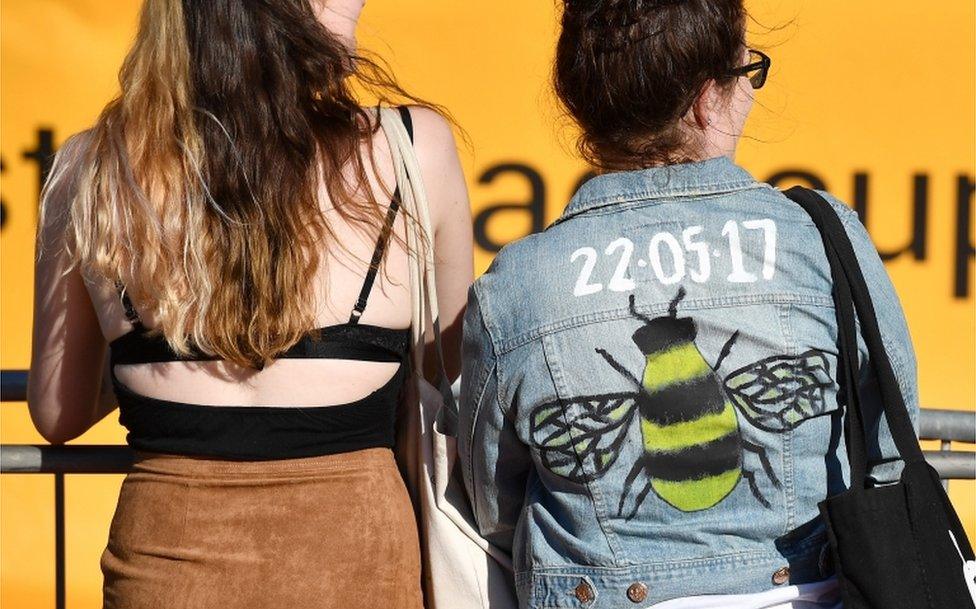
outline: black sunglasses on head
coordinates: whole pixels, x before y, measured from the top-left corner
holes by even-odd
[[[745,65],[735,69],[731,72],[730,76],[747,76],[753,89],[759,89],[765,84],[771,64],[771,58],[763,52],[749,48],[750,62]]]

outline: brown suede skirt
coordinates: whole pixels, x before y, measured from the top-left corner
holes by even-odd
[[[280,606],[290,609],[422,609],[419,543],[415,517],[404,485],[389,449],[369,449],[350,453],[309,458],[256,462],[236,462],[141,453],[123,484],[102,563],[105,609],[269,609]]]

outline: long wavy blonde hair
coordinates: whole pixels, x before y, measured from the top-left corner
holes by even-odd
[[[178,354],[197,350],[247,367],[260,368],[314,327],[311,277],[319,266],[322,245],[339,242],[321,213],[318,192],[323,181],[336,211],[347,221],[379,232],[385,212],[369,194],[366,160],[372,161],[371,139],[378,126],[356,100],[351,80],[382,101],[386,92],[413,101],[377,63],[351,52],[317,20],[309,0],[145,0],[137,36],[120,72],[121,92],[87,133],[62,148],[46,188],[45,200],[74,173],[66,242],[71,260],[87,275],[126,285],[139,310],[154,312],[158,329]]]

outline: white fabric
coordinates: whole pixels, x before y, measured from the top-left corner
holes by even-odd
[[[396,110],[382,108],[381,124],[391,148],[402,207],[407,225],[406,240],[410,253],[410,271],[413,343],[412,363],[415,373],[408,386],[409,395],[401,414],[398,456],[418,514],[425,573],[425,599],[428,609],[481,609],[490,605],[494,609],[513,609],[517,607],[509,557],[479,535],[459,472],[454,468],[457,458],[456,439],[439,432],[435,423],[438,413],[444,405],[440,392],[422,377],[424,338],[438,316],[432,247],[433,237],[426,193],[412,143]]]
[[[949,530],[949,535],[959,555],[962,562],[963,574],[964,579],[967,585],[968,590],[975,604],[976,604],[976,561],[967,561],[953,532]]]
[[[685,597],[651,605],[648,609],[842,609],[839,587],[835,577],[825,581],[814,583],[779,587],[760,593],[740,595],[714,595]]]
[[[973,599],[974,603],[976,603],[976,561],[965,561],[963,567],[963,574],[969,590],[970,594]]]

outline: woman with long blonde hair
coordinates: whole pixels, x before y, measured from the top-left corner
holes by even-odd
[[[377,110],[360,106],[354,88],[381,98],[410,99],[378,65],[356,51],[355,29],[364,0],[145,0],[137,37],[120,73],[121,92],[90,129],[64,142],[45,191],[39,230],[29,407],[37,429],[49,441],[59,444],[79,436],[117,407],[137,457],[133,471],[125,479],[103,559],[105,607],[337,607],[420,608],[420,563],[415,516],[392,456],[395,411],[406,374],[411,314],[405,212],[399,208],[391,150],[379,127]],[[472,276],[470,218],[467,195],[449,123],[428,104],[399,108],[426,181],[434,233],[433,248],[448,368],[458,368],[458,320]]]

